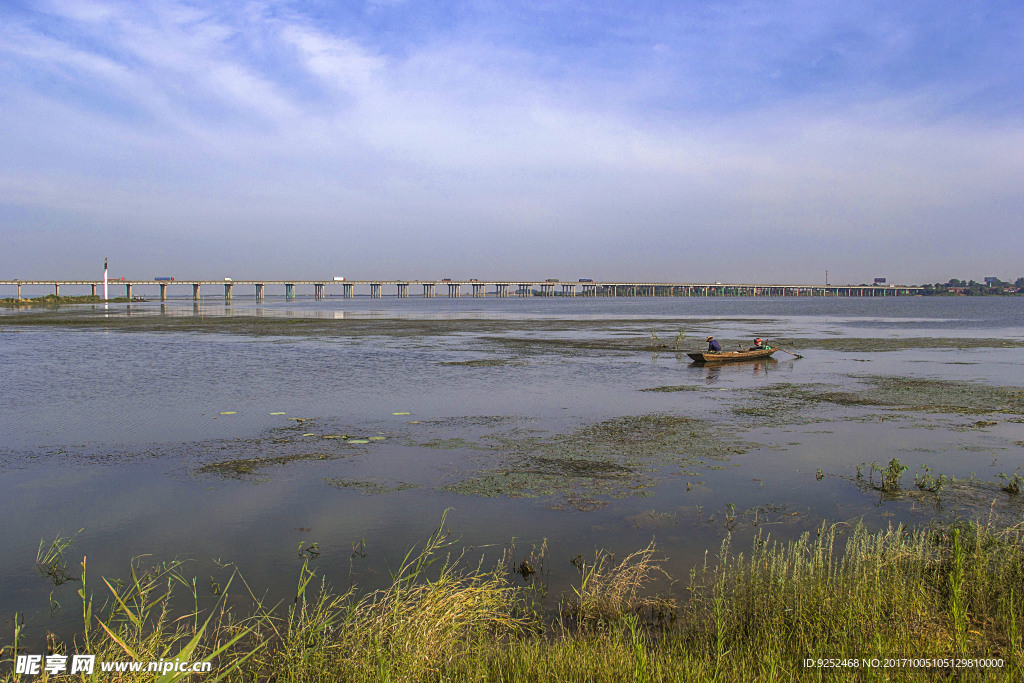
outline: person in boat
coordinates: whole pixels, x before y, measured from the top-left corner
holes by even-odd
[[[761,350],[765,348],[765,346],[762,338],[756,338],[754,341],[753,346],[749,348],[750,351]]]
[[[718,353],[722,351],[721,346],[719,342],[715,340],[713,336],[708,336],[706,341],[708,342],[708,351],[712,353]]]

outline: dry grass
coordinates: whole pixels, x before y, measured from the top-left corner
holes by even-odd
[[[1024,674],[1021,626],[1024,621],[1024,529],[967,523],[912,529],[898,526],[872,533],[862,526],[827,525],[789,544],[758,537],[748,553],[734,553],[726,540],[719,553],[691,572],[686,603],[679,604],[668,594],[653,591],[669,581],[653,544],[620,560],[599,551],[590,562],[578,557],[579,581],[547,625],[526,597],[538,588],[514,588],[508,562],[502,570],[466,565],[447,554],[455,544],[440,525],[420,550],[410,550],[386,588],[358,597],[353,590],[335,594],[304,564],[291,606],[264,606],[246,585],[255,607],[242,619],[226,607],[226,592],[213,608],[202,608],[195,581],[186,579],[178,562],[144,569],[134,561],[129,581],[103,581],[104,606],[94,615],[82,565],[83,630],[73,644],[50,642],[51,650],[91,653],[101,660],[184,658],[213,662],[213,672],[201,680],[262,681],[571,681],[835,680],[1017,680]],[[807,657],[889,658],[898,656],[1002,660],[998,670],[927,670],[804,669]],[[87,680],[79,677],[20,677],[9,672],[0,681]],[[124,673],[102,679],[117,681],[151,681],[154,675]],[[532,559],[530,576],[541,576],[546,546]]]

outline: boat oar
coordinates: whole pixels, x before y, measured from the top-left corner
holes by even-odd
[[[803,356],[789,351],[776,346],[772,348],[774,348],[780,351],[782,351],[795,357],[796,358],[803,358]]]

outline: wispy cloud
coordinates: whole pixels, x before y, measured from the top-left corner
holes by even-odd
[[[849,280],[888,263],[923,281],[951,261],[942,244],[967,229],[981,238],[957,253],[970,267],[1017,268],[1003,247],[987,246],[1004,237],[1024,204],[1024,129],[1019,111],[1024,69],[1007,36],[1022,25],[1020,10],[1000,3],[934,12],[927,4],[826,6],[816,3],[657,3],[599,8],[560,2],[519,5],[471,3],[445,13],[413,3],[371,3],[315,13],[283,3],[72,2],[0,11],[0,127],[10,136],[0,153],[0,232],[27,245],[56,223],[75,227],[79,250],[128,227],[141,239],[209,240],[241,247],[283,234],[299,239],[275,251],[274,268],[326,267],[332,251],[388,254],[390,270],[467,267],[483,250],[502,254],[490,266],[539,277],[568,257],[613,276],[675,277],[684,263],[688,276],[801,278],[835,255],[839,243]],[[695,259],[686,254],[690,236],[716,234],[724,246]],[[908,234],[924,246],[912,264],[888,245]],[[234,258],[229,248],[210,256],[188,254],[198,269]],[[17,263],[45,274],[69,267],[42,257]],[[803,247],[796,255],[775,247],[770,236],[799,236]],[[737,258],[737,245],[763,241],[760,251]],[[364,275],[379,274],[380,263],[367,262]],[[317,254],[296,245],[316,240]]]

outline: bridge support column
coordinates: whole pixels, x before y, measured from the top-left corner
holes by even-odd
[[[478,283],[472,283],[472,296],[475,298],[486,297],[485,285]]]
[[[160,301],[166,301],[167,297],[167,284],[159,284],[160,292]]]
[[[397,283],[397,294],[398,298],[408,298],[409,296],[407,283]]]
[[[96,295],[97,284],[92,284],[91,287],[91,295],[95,297]]]
[[[449,282],[448,285],[448,298],[461,298],[461,283]]]
[[[229,283],[224,283],[224,297],[226,301],[231,301],[233,297],[233,284]]]
[[[55,289],[55,296],[59,296],[59,284],[56,284],[54,285]]]
[[[286,283],[285,288],[286,300],[295,300],[295,283]]]
[[[432,298],[436,296],[436,287],[434,283],[423,283],[423,298]]]
[[[562,296],[576,296],[576,286],[573,284],[562,284]]]
[[[193,284],[193,299],[197,301],[200,299],[200,285],[198,284]]]
[[[382,283],[370,283],[370,292],[371,298],[382,298]]]
[[[130,300],[131,300],[132,296],[132,285],[126,283],[125,288],[126,286],[126,298]]]
[[[21,293],[21,285],[20,282],[17,286],[17,298],[20,300],[22,298]]]
[[[350,299],[354,298],[354,285],[347,283],[343,285],[343,298]]]
[[[323,300],[325,296],[324,291],[326,286],[322,283],[314,283],[314,294],[316,300]]]
[[[262,301],[264,298],[264,283],[255,283],[255,297],[257,301]]]

